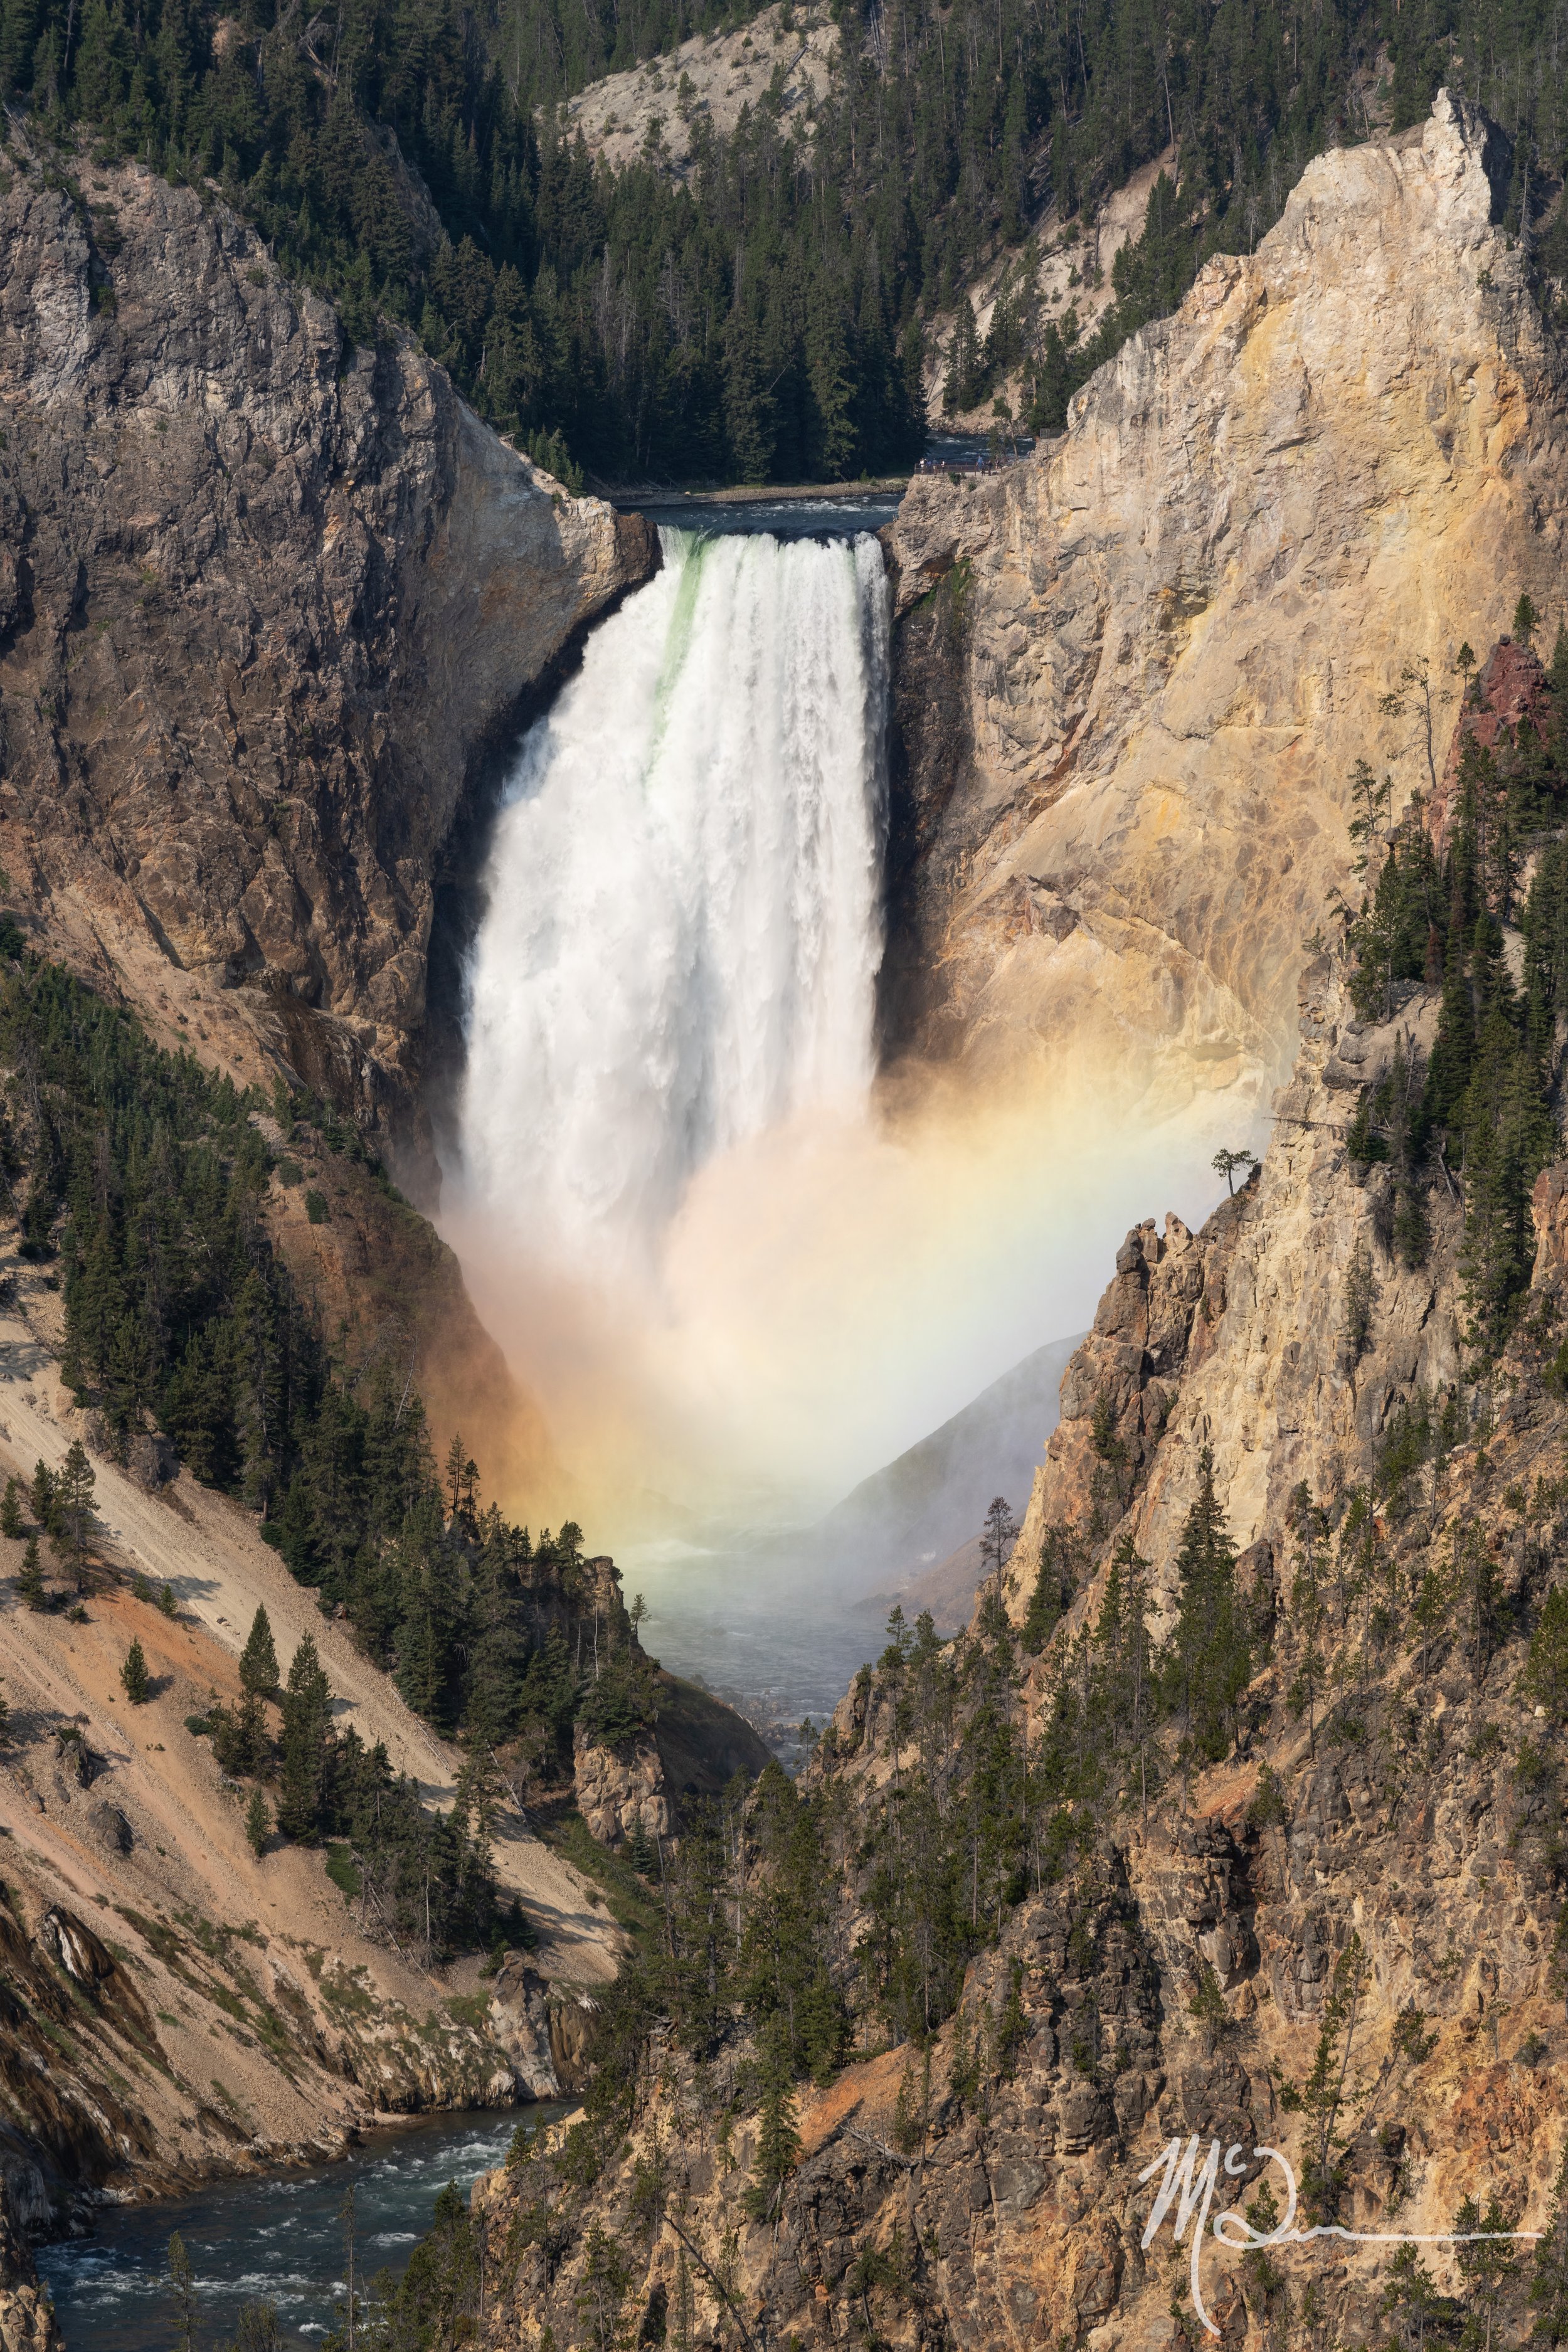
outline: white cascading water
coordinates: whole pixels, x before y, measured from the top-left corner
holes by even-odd
[[[766,536],[700,537],[665,530],[663,570],[592,635],[580,673],[526,738],[498,821],[486,878],[488,903],[468,971],[468,1060],[460,1118],[461,1181],[470,1210],[510,1231],[521,1254],[569,1283],[658,1285],[661,1244],[693,1178],[709,1160],[805,1112],[864,1102],[873,1072],[873,990],[879,956],[889,595],[876,541],[782,543]]]

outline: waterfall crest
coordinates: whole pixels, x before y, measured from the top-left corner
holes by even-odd
[[[521,1253],[565,1279],[657,1284],[661,1240],[703,1164],[804,1112],[863,1103],[873,1074],[873,990],[880,955],[889,610],[881,552],[875,541],[783,543],[763,535],[710,539],[665,530],[663,570],[594,634],[580,672],[525,740],[498,820],[486,877],[487,905],[467,972],[467,1068],[460,1106],[460,1183],[471,1208],[510,1230]]]

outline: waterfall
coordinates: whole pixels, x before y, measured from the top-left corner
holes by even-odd
[[[862,1104],[873,1073],[873,990],[881,951],[880,887],[885,808],[883,740],[889,616],[880,550],[872,537],[826,543],[663,531],[663,569],[593,634],[581,671],[527,736],[505,792],[485,877],[486,906],[467,971],[467,1066],[460,1104],[460,1185],[468,1204],[552,1275],[607,1289],[628,1280],[657,1286],[660,1243],[703,1165],[805,1112]]]

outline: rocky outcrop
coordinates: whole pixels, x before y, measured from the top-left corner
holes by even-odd
[[[1148,1286],[1153,1311],[1142,1306],[1145,1227],[1131,1237],[1121,1255],[1137,1261],[1106,1292],[1092,1334],[1064,1376],[1062,1424],[1049,1442],[1011,1566],[1011,1610],[1022,1617],[1048,1528],[1086,1525],[1099,1506],[1101,1533],[1121,1523],[1145,1558],[1173,1562],[1205,1449],[1211,1451],[1232,1534],[1244,1549],[1283,1529],[1291,1494],[1303,1481],[1313,1495],[1337,1494],[1364,1476],[1404,1410],[1441,1398],[1458,1383],[1464,1356],[1458,1260],[1463,1225],[1458,1202],[1440,1179],[1427,1199],[1432,1246],[1420,1266],[1405,1266],[1394,1248],[1392,1185],[1386,1168],[1353,1169],[1344,1148],[1361,1089],[1385,1077],[1396,1055],[1428,1051],[1436,1024],[1437,991],[1411,990],[1394,1018],[1372,1027],[1355,1020],[1337,958],[1312,961],[1300,980],[1300,1049],[1293,1078],[1276,1098],[1273,1143],[1255,1178],[1172,1257],[1179,1283],[1197,1286],[1198,1311],[1179,1339],[1159,1321],[1162,1265]],[[1106,1509],[1107,1482],[1093,1444],[1093,1406],[1109,1394],[1130,1452],[1119,1508]],[[1369,1286],[1368,1328],[1352,1341],[1347,1296],[1359,1256]],[[1123,1386],[1107,1385],[1108,1355],[1124,1327],[1127,1352],[1114,1360]]]
[[[40,2285],[29,2247],[13,2210],[4,2182],[0,2179],[0,2352],[63,2352],[63,2342],[54,2318],[52,2305]]]
[[[563,491],[482,425],[407,337],[354,351],[325,302],[286,284],[258,238],[205,190],[174,188],[141,167],[71,161],[14,142],[0,205],[0,847],[16,908],[36,937],[132,1002],[163,1042],[183,1042],[249,1078],[279,1068],[413,1137],[436,892],[448,845],[524,709],[581,628],[657,560],[645,526]]]
[[[565,124],[571,136],[583,138],[591,155],[622,169],[651,152],[674,180],[690,180],[703,131],[731,138],[743,115],[768,106],[808,152],[815,142],[816,117],[831,86],[839,44],[838,29],[826,14],[772,5],[732,27],[700,33],[663,56],[595,81],[565,100]]]
[[[1065,435],[992,480],[917,478],[886,538],[898,579],[893,942],[885,981],[888,1034],[907,1050],[959,1058],[977,1075],[1093,1068],[1106,1108],[1147,1118],[1228,1091],[1238,1117],[1289,1069],[1300,947],[1350,866],[1349,779],[1358,758],[1429,794],[1460,689],[1453,661],[1462,638],[1505,627],[1521,589],[1554,612],[1564,515],[1563,377],[1557,346],[1527,292],[1524,258],[1492,219],[1501,142],[1482,118],[1443,94],[1426,127],[1314,160],[1255,255],[1214,257],[1174,317],[1142,331],[1075,398]],[[1432,757],[1420,690],[1405,676],[1425,666],[1434,699]]]
[[[1093,1329],[1070,1360],[1061,1384],[1059,1419],[1047,1442],[1046,1465],[1037,1477],[1011,1570],[1012,1590],[1024,1591],[1024,1566],[1037,1567],[1044,1528],[1100,1530],[1120,1516],[1152,1462],[1183,1377],[1203,1360],[1225,1303],[1225,1273],[1248,1196],[1228,1202],[1195,1237],[1174,1214],[1166,1213],[1163,1235],[1151,1219],[1131,1232],[1117,1256],[1117,1276],[1099,1304]]]
[[[604,1844],[614,1845],[640,1835],[653,1842],[668,1835],[675,1824],[666,1792],[662,1759],[651,1730],[608,1746],[585,1736],[580,1724],[575,1728],[574,1764],[575,1802],[593,1836]]]
[[[1129,1234],[1089,1335],[1063,1375],[1060,1423],[1047,1443],[1007,1576],[1013,1614],[1026,1613],[1047,1532],[1059,1528],[1102,1538],[1120,1527],[1147,1558],[1173,1559],[1205,1448],[1212,1452],[1233,1533],[1246,1549],[1284,1523],[1289,1495],[1304,1480],[1314,1494],[1338,1491],[1379,1444],[1412,1397],[1441,1395],[1457,1379],[1462,1352],[1457,1266],[1461,1222],[1454,1193],[1438,1187],[1428,1199],[1432,1249],[1419,1268],[1405,1267],[1393,1248],[1394,1188],[1386,1168],[1352,1168],[1344,1145],[1363,1092],[1385,1079],[1397,1058],[1428,1054],[1436,1027],[1438,991],[1404,987],[1399,1013],[1384,1024],[1362,1024],[1347,1000],[1339,960],[1320,955],[1300,979],[1300,1053],[1290,1085],[1276,1096],[1272,1144],[1261,1165],[1194,1234],[1169,1213],[1162,1235],[1150,1220]],[[1370,1330],[1352,1350],[1348,1336],[1347,1293],[1359,1252],[1371,1285]]]

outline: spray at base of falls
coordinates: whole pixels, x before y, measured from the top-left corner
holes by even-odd
[[[872,1015],[881,937],[889,598],[877,541],[782,544],[763,535],[705,541],[666,532],[664,570],[592,635],[581,671],[524,741],[498,819],[486,877],[488,903],[469,965],[459,1153],[442,1217],[480,1312],[545,1410],[574,1478],[569,1493],[506,1498],[538,1514],[588,1511],[605,1539],[687,1524],[691,1507],[756,1508],[759,1485],[826,1500],[935,1424],[1043,1339],[1081,1325],[1098,1290],[1101,1249],[1158,1196],[1189,1213],[1211,1197],[1206,1134],[1130,1136],[1110,1071],[1037,1073],[977,1099],[930,1074],[877,1099]]]

